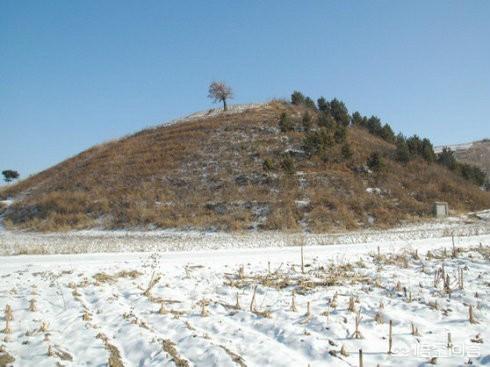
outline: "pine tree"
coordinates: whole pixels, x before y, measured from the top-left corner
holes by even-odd
[[[323,112],[330,112],[330,106],[329,101],[328,103],[324,97],[320,97],[317,101],[318,109]]]
[[[453,152],[450,148],[446,147],[444,147],[440,154],[439,152],[437,159],[437,162],[442,165],[453,171],[457,168],[457,163]]]
[[[335,120],[331,115],[329,112],[320,112],[320,113],[318,117],[318,124],[321,128],[322,127],[329,129],[333,129],[334,128],[336,124]]]
[[[386,123],[383,126],[379,132],[379,136],[386,141],[390,143],[394,143],[396,139],[395,134],[392,129],[390,125]]]
[[[325,128],[321,128],[318,130],[307,133],[303,141],[303,145],[306,152],[310,155],[321,153],[330,147],[334,145],[334,140],[332,136],[331,130]]]
[[[363,124],[363,119],[362,115],[358,112],[357,111],[352,114],[351,121],[352,125],[358,126],[362,126]]]
[[[378,172],[382,169],[384,165],[381,155],[377,152],[373,152],[369,157],[367,161],[367,163],[368,167],[374,171]]]
[[[294,129],[294,127],[293,123],[286,112],[283,112],[281,115],[279,123],[279,126],[282,132],[285,132],[290,131]]]
[[[382,128],[381,121],[378,117],[375,116],[371,116],[367,121],[366,126],[371,134],[378,135]]]
[[[311,129],[312,125],[312,119],[311,114],[307,111],[305,111],[302,118],[303,127],[305,131],[309,131]]]
[[[424,138],[421,143],[421,150],[420,154],[427,162],[431,163],[435,161],[436,160],[436,156],[433,149],[433,146],[429,139],[425,138]]]
[[[400,162],[403,163],[407,163],[410,159],[411,158],[409,150],[405,139],[401,139],[397,138],[395,155],[395,159]]]
[[[304,101],[304,105],[309,108],[316,110],[317,109],[315,103],[310,97],[306,97]]]
[[[347,108],[343,102],[334,98],[330,103],[330,111],[332,115],[332,116],[336,121],[339,124],[346,126],[348,126],[350,122],[350,116]]]
[[[305,103],[305,99],[304,95],[300,92],[298,91],[294,91],[291,96],[291,103],[295,105],[301,105]]]

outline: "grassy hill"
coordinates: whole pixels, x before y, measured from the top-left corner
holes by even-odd
[[[415,158],[403,164],[394,159],[396,146],[372,134],[362,127],[352,126],[343,131],[319,129],[319,112],[314,108],[277,101],[266,104],[231,108],[228,112],[216,111],[199,114],[167,126],[157,126],[124,138],[93,147],[47,170],[0,191],[0,198],[15,198],[15,203],[4,210],[4,223],[7,227],[47,231],[88,228],[186,228],[231,230],[258,229],[272,230],[276,229],[326,231],[374,226],[385,227],[430,216],[432,201],[447,200],[452,210],[463,211],[490,208],[490,193],[481,191],[478,187],[438,164]],[[378,153],[379,162],[372,163],[373,151]],[[305,110],[311,117],[311,121],[304,121]]]

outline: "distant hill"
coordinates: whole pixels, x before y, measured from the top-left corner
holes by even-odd
[[[481,168],[490,178],[490,139],[483,139],[483,140],[465,144],[461,144],[449,146],[454,152],[457,159],[462,162],[472,164],[477,166]],[[437,147],[438,150],[442,150],[443,146],[439,146],[441,147]]]
[[[213,110],[196,114],[168,125],[157,126],[118,140],[95,146],[36,175],[0,190],[0,199],[14,198],[14,203],[3,210],[5,227],[46,231],[88,228],[183,228],[229,230],[306,230],[316,232],[368,227],[385,227],[430,216],[432,203],[439,200],[448,201],[452,210],[463,211],[490,208],[490,194],[435,163],[430,164],[418,157],[403,165],[394,159],[395,146],[359,127],[319,129],[319,114],[314,108],[277,101],[265,104],[233,107],[229,111]],[[314,155],[307,146],[317,147]],[[306,110],[312,121],[304,120]]]

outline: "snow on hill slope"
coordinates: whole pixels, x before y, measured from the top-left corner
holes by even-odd
[[[475,143],[471,142],[469,143],[460,144],[446,145],[438,146],[434,147],[434,151],[435,153],[439,153],[442,152],[443,148],[448,148],[455,152],[461,150],[465,150],[470,149],[473,145]]]
[[[214,117],[220,114],[231,115],[229,114],[241,113],[250,110],[260,108],[263,104],[235,104],[233,105],[229,105],[227,111],[224,111],[223,108],[215,108],[197,112],[193,113],[189,115],[168,121],[164,122],[159,125],[150,128],[158,128],[164,126],[169,126],[194,120],[209,117]]]

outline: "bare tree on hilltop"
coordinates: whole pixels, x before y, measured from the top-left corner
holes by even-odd
[[[224,111],[227,111],[227,99],[232,99],[233,97],[233,93],[231,87],[230,87],[223,82],[219,82],[215,81],[209,85],[209,93],[208,97],[214,100],[215,104],[217,102],[223,102],[223,105]]]

